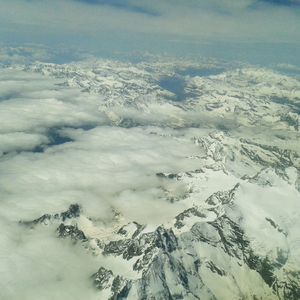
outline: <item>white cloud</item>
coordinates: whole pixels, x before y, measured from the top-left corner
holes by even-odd
[[[257,41],[296,42],[300,41],[299,30],[300,9],[273,5],[256,9],[246,8],[254,1],[193,1],[187,2],[179,1],[173,2],[167,1],[163,2],[159,1],[144,4],[145,6],[154,7],[162,15],[154,17],[149,15],[136,13],[107,6],[97,5],[89,5],[72,1],[27,1],[16,0],[3,2],[0,17],[2,30],[21,39],[20,34],[24,37],[31,37],[31,41],[36,40],[44,41],[41,36],[47,34],[49,41],[56,43],[63,43],[64,39],[68,39],[72,43],[81,40],[88,44],[93,43],[101,50],[101,43],[114,44],[120,38],[128,42],[133,38],[128,36],[134,34],[145,34],[156,35],[155,40],[158,41],[175,35],[201,41],[205,39],[214,41],[223,40],[247,41],[252,40]],[[144,36],[145,43],[150,36]]]
[[[69,300],[78,299],[78,300],[87,298],[93,300],[98,298],[89,281],[89,277],[91,273],[97,270],[96,264],[100,262],[89,255],[78,245],[77,247],[67,242],[62,241],[56,238],[53,233],[56,228],[42,228],[38,229],[33,232],[25,228],[20,228],[19,224],[13,224],[4,218],[2,212],[0,221],[1,231],[0,241],[1,245],[0,263],[1,267],[0,276],[1,299],[19,300],[42,299],[48,299],[59,300],[64,299]]]
[[[256,133],[255,137],[267,142],[267,138],[272,139],[274,127],[286,129],[287,125],[277,119],[278,104],[270,103],[262,108],[261,101],[266,101],[270,95],[284,95],[290,101],[297,101],[299,82],[263,69],[248,69],[235,71],[208,78],[198,77],[186,79],[196,94],[195,99],[184,107],[178,102],[168,101],[155,82],[163,74],[168,73],[166,65],[157,63],[150,66],[158,72],[150,76],[145,70],[147,64],[138,66],[134,70],[131,64],[101,61],[101,63],[93,62],[88,68],[88,63],[75,66],[36,65],[40,73],[33,73],[28,66],[24,72],[20,66],[1,70],[0,81],[0,121],[0,151],[10,153],[0,156],[0,244],[5,246],[0,247],[0,289],[8,300],[29,299],[34,295],[42,299],[93,299],[94,295],[88,281],[90,275],[102,264],[101,257],[90,259],[83,249],[56,239],[55,227],[38,228],[32,231],[18,225],[18,220],[32,220],[44,214],[64,211],[72,203],[81,204],[84,214],[101,224],[109,225],[113,220],[115,208],[127,222],[134,221],[156,225],[167,222],[191,204],[184,201],[170,203],[167,197],[183,196],[189,189],[188,183],[158,179],[157,172],[175,173],[196,170],[203,165],[205,159],[190,159],[190,157],[201,154],[205,146],[197,146],[194,139],[208,133],[218,125],[227,126],[232,134],[237,133],[231,127],[242,124],[249,129],[233,128],[244,137]],[[199,197],[207,197],[219,182],[231,186],[236,178],[221,171],[210,181],[206,174],[201,174],[205,187]],[[134,124],[144,125],[125,128],[116,126],[109,113],[114,113],[121,120],[126,119]],[[140,91],[135,79],[145,90],[153,92],[153,98],[130,98]],[[259,136],[265,127],[256,128],[253,124],[253,118],[265,124],[273,124],[268,129],[268,135]],[[53,130],[62,138],[69,139],[50,146],[45,145],[53,138]],[[79,88],[86,89],[86,85],[108,93],[104,95],[83,92]],[[115,101],[107,102],[111,89],[120,95]],[[205,109],[206,104],[215,105],[220,98],[223,104],[214,110]],[[243,107],[234,119],[233,107]],[[242,163],[238,162],[236,168],[238,173],[244,171]],[[46,147],[40,152],[29,151],[37,146]],[[296,147],[292,138],[284,146]],[[56,77],[49,75],[51,66]],[[91,84],[97,73],[98,80]],[[284,135],[289,136],[290,132],[286,130]],[[73,83],[74,87],[69,87],[67,83]]]
[[[82,92],[77,89],[58,85],[62,81],[29,72],[10,69],[1,71],[0,90],[3,98],[0,104],[1,131],[0,138],[0,151],[10,153],[0,157],[0,182],[1,204],[0,221],[1,233],[0,242],[2,246],[0,252],[0,286],[3,299],[24,300],[31,299],[32,295],[42,299],[92,299],[96,296],[88,277],[96,271],[101,262],[101,258],[91,258],[80,246],[76,247],[56,238],[55,227],[37,229],[33,232],[18,225],[18,220],[31,220],[45,213],[53,213],[64,211],[72,202],[81,204],[86,215],[102,222],[110,223],[113,217],[113,208],[121,212],[127,220],[149,221],[158,224],[167,217],[173,217],[186,206],[165,202],[163,188],[181,191],[185,186],[162,184],[154,174],[163,170],[172,172],[196,167],[185,156],[194,154],[196,147],[188,137],[185,144],[181,140],[171,137],[162,140],[159,135],[153,134],[158,128],[141,129],[143,128],[127,129],[103,125],[110,122],[97,108],[102,97]],[[25,151],[49,143],[49,130],[59,126],[61,136],[70,137],[72,142],[52,146],[40,153]],[[98,127],[89,130],[69,128],[82,127],[91,123]]]
[[[74,127],[85,124],[100,124],[103,120],[104,116],[97,110],[97,100],[87,94],[81,93],[78,90],[57,85],[58,81],[44,78],[40,75],[7,69],[3,71],[0,77],[0,91],[3,99],[0,103],[0,117],[2,121],[2,125],[0,131],[1,133],[20,132],[31,132],[42,133],[54,127],[73,126]],[[102,98],[98,97],[99,101]]]
[[[16,132],[11,133],[1,134],[0,135],[0,139],[1,143],[0,148],[0,153],[10,152],[24,150],[29,150],[33,149],[37,146],[44,144],[46,144],[49,142],[48,138],[43,135],[39,134],[35,134]]]

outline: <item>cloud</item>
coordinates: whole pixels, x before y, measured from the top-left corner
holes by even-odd
[[[21,298],[25,300],[35,297],[43,299],[97,299],[97,295],[88,279],[103,262],[101,257],[90,257],[82,247],[57,239],[55,227],[39,228],[33,231],[24,228],[18,224],[19,220],[31,220],[45,213],[53,213],[64,211],[72,203],[82,204],[84,214],[105,227],[113,221],[113,208],[122,213],[127,221],[133,220],[143,222],[150,221],[157,225],[167,217],[173,217],[186,206],[175,205],[165,200],[165,193],[167,189],[175,193],[183,193],[185,186],[160,182],[155,173],[163,170],[172,172],[196,166],[185,156],[195,154],[196,147],[188,136],[186,145],[172,136],[162,139],[159,135],[153,134],[158,128],[137,128],[129,129],[112,126],[108,117],[97,108],[104,98],[99,95],[90,94],[66,85],[65,78],[56,79],[14,66],[1,70],[0,81],[0,93],[2,97],[0,104],[1,123],[0,144],[0,190],[1,196],[0,225],[1,229],[0,242],[2,246],[0,252],[0,285],[2,298],[16,300]],[[61,143],[51,144],[53,130],[62,138]]]
[[[22,299],[27,300],[35,298],[40,299],[66,300],[83,299],[87,298],[93,300],[99,299],[99,297],[88,280],[91,272],[98,270],[94,267],[99,261],[89,255],[79,246],[72,245],[71,243],[65,243],[54,236],[55,228],[44,228],[38,229],[33,232],[12,223],[3,217],[3,213],[1,213],[0,225],[2,229],[0,238],[1,246],[2,244],[0,262],[1,267],[0,276],[1,298],[6,299],[17,300]]]
[[[39,134],[35,134],[16,132],[11,133],[1,134],[0,135],[1,144],[0,147],[0,156],[6,153],[17,151],[31,150],[40,145],[49,143],[49,142],[48,138],[43,135]]]
[[[40,61],[47,62],[64,63],[82,59],[86,58],[87,53],[82,53],[79,49],[75,49],[71,47],[65,47],[61,46],[55,49],[52,48],[51,50],[43,45],[35,44],[32,43],[25,46],[7,46],[7,45],[0,47],[0,65],[7,66],[11,64],[26,64],[35,62]]]
[[[119,0],[72,0],[75,1],[82,2],[84,3],[96,5],[103,5],[110,6],[114,8],[130,11],[131,12],[144,14],[152,16],[159,16],[159,13],[153,9],[148,8],[143,6],[143,2],[140,2],[141,5],[139,5],[139,2],[135,3],[133,1]]]
[[[115,211],[120,213],[124,223],[136,221],[154,226],[169,221],[191,204],[184,201],[176,201],[177,196],[184,198],[190,190],[190,185],[184,181],[162,179],[155,174],[162,172],[175,173],[196,170],[206,164],[211,164],[213,160],[201,158],[206,144],[202,147],[194,142],[199,137],[205,136],[219,127],[233,135],[237,132],[239,136],[255,135],[257,139],[265,127],[256,128],[251,113],[256,112],[253,100],[266,101],[275,95],[286,98],[291,102],[298,99],[299,82],[262,69],[248,69],[229,72],[227,79],[223,73],[210,78],[185,76],[187,90],[193,90],[194,97],[184,108],[180,102],[172,101],[172,94],[159,87],[160,77],[172,76],[176,70],[199,71],[212,65],[216,68],[216,62],[204,62],[169,60],[155,57],[152,63],[143,62],[138,64],[107,60],[89,60],[84,62],[62,65],[36,63],[2,68],[0,75],[0,142],[0,245],[0,289],[4,299],[31,299],[35,297],[42,299],[97,299],[88,279],[99,267],[107,263],[107,258],[100,256],[90,257],[82,247],[57,239],[56,226],[38,227],[33,230],[25,229],[17,223],[21,220],[32,220],[46,213],[64,212],[70,204],[77,203],[81,205],[83,215],[92,219],[105,234],[108,227],[115,224]],[[203,177],[200,196],[207,197],[218,181],[229,176],[225,184],[231,186],[233,178],[222,171],[218,172],[217,179],[208,175],[215,172],[210,169]],[[273,113],[277,112],[271,104],[264,106],[262,122],[274,122]],[[271,131],[283,125],[278,120],[275,127],[268,127],[268,137],[264,133],[261,139],[272,138]],[[114,265],[117,272],[126,272],[126,268],[120,268],[119,261]],[[242,108],[238,117],[231,112],[240,105]],[[247,123],[250,118],[249,129],[240,126]],[[220,98],[225,107],[217,107]],[[231,168],[235,161],[230,161]]]
[[[81,65],[77,68],[71,65],[64,66],[61,74],[59,65],[52,74],[51,68],[31,69],[30,63],[37,61],[70,60],[78,57],[87,49],[97,51],[153,50],[169,53],[183,46],[183,55],[190,54],[192,47],[197,55],[204,43],[210,56],[216,48],[225,53],[222,41],[229,42],[231,55],[237,60],[235,41],[243,44],[242,53],[251,48],[256,55],[259,43],[271,42],[271,47],[262,49],[268,57],[274,53],[279,42],[285,44],[300,43],[298,1],[260,1],[244,0],[239,1],[223,0],[202,1],[194,0],[111,0],[42,0],[2,0],[0,13],[0,40],[20,46],[0,48],[0,64],[14,65],[0,71],[0,229],[0,284],[1,296],[5,299],[52,299],[98,299],[88,281],[97,268],[107,262],[101,257],[90,257],[84,249],[57,239],[54,226],[27,231],[17,224],[19,220],[32,220],[44,214],[64,211],[72,203],[80,204],[85,215],[91,218],[104,230],[114,222],[114,210],[119,211],[126,222],[135,221],[157,225],[171,219],[186,208],[186,204],[181,201],[172,203],[170,199],[184,196],[189,190],[189,186],[183,182],[158,179],[155,173],[164,172],[174,173],[194,170],[202,166],[203,161],[189,159],[202,152],[192,139],[218,127],[230,132],[240,131],[241,124],[233,113],[221,112],[204,114],[191,103],[191,110],[184,110],[179,103],[170,101],[174,95],[159,89],[159,78],[175,71],[158,61],[150,69],[158,72],[147,77],[147,64],[138,67],[125,63],[100,61]],[[203,85],[209,88],[210,82],[189,78],[186,87],[198,86],[202,100],[212,96],[203,94]],[[235,89],[225,86],[224,94],[240,95],[240,86]],[[31,47],[24,44],[45,44],[57,50],[50,52],[44,46]],[[281,87],[275,91],[279,96],[287,92]],[[73,47],[75,55],[65,50],[66,45]],[[218,90],[224,88],[224,80],[219,79]],[[289,54],[289,45],[283,53],[285,59]],[[249,128],[251,134],[264,129]],[[296,68],[286,64],[281,64],[281,68]],[[129,69],[138,74],[132,79]],[[290,93],[296,91],[290,81]],[[114,98],[114,102],[103,102]],[[16,66],[15,63],[28,66]],[[163,71],[157,71],[163,65]],[[268,91],[269,83],[264,88]]]
[[[0,133],[21,132],[26,132],[44,133],[50,128],[66,126],[73,126],[97,124],[101,124],[101,118],[100,113],[95,112],[96,104],[92,105],[89,102],[94,101],[93,97],[86,97],[85,101],[82,101],[82,94],[75,89],[69,88],[59,85],[57,80],[46,79],[37,74],[18,71],[8,69],[2,72],[0,76],[1,81],[0,90],[2,97],[0,104],[1,109],[0,112],[2,123]]]
[[[300,1],[298,0],[259,0],[258,2],[266,3],[274,5],[285,6],[294,7],[294,6],[296,7],[300,5]]]
[[[35,43],[51,45],[55,48],[65,45],[107,53],[138,50],[145,50],[165,52],[175,52],[178,47],[184,52],[197,51],[201,50],[202,43],[238,42],[242,43],[256,42],[299,43],[299,9],[290,0],[288,5],[279,5],[273,1],[272,3],[260,2],[265,5],[253,5],[259,2],[250,0],[236,1],[221,0],[205,1],[197,1],[193,0],[185,1],[135,1],[95,1],[89,2],[76,0],[52,1],[30,1],[15,0],[11,1],[3,1],[0,13],[0,34],[2,41],[9,43],[13,41],[20,44],[29,43]],[[185,43],[179,43],[176,47],[167,41],[174,40],[185,40]],[[214,44],[211,49],[212,49],[218,45]]]

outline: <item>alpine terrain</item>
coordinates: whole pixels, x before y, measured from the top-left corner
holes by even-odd
[[[300,82],[298,78],[272,69],[238,63],[234,64],[212,60],[173,59],[165,57],[145,57],[137,62],[92,59],[66,64],[57,64],[37,62],[2,64],[0,79],[0,98],[1,142],[0,147],[1,243],[6,245],[0,252],[0,257],[9,257],[2,282],[0,299],[33,299],[19,283],[31,273],[36,275],[33,281],[28,279],[24,284],[36,291],[37,299],[46,299],[45,289],[39,279],[52,283],[55,292],[61,283],[68,291],[70,299],[210,300],[261,299],[300,300]],[[43,263],[39,269],[29,269],[29,261],[34,261],[34,255],[39,255]],[[20,295],[8,287],[14,282],[18,287]],[[59,293],[53,292],[51,299],[62,299]],[[85,288],[89,290],[85,297],[80,294]],[[20,267],[16,273],[11,263]]]

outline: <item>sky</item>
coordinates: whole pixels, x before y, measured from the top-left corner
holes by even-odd
[[[105,55],[122,52],[144,51],[185,55],[202,55],[223,56],[230,59],[236,58],[241,60],[257,56],[260,60],[280,58],[282,63],[298,63],[297,54],[300,48],[300,0],[294,0],[178,0],[5,0],[0,0],[1,5],[0,16],[0,45],[20,45],[35,44],[51,46],[56,49],[60,47],[72,47],[86,51],[92,51]],[[290,59],[284,60],[287,55]]]

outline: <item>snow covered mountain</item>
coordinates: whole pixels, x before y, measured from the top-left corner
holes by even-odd
[[[0,105],[7,110],[3,115],[4,125],[0,131],[3,139],[0,168],[5,174],[0,179],[6,207],[13,201],[10,188],[6,183],[14,177],[18,189],[16,197],[25,197],[20,211],[30,203],[30,208],[13,216],[12,221],[17,223],[20,232],[49,232],[56,237],[58,243],[70,243],[74,249],[83,248],[86,255],[96,258],[88,278],[95,291],[94,299],[216,299],[220,300],[245,299],[300,299],[300,80],[267,69],[249,66],[224,65],[213,61],[205,62],[163,60],[157,59],[134,64],[116,61],[100,60],[62,65],[38,63],[25,66],[19,65],[3,69],[5,80],[19,81],[26,76],[37,82],[38,91],[26,91],[26,95],[6,93]],[[19,108],[25,112],[19,127],[11,122]],[[9,137],[17,134],[25,141],[14,148]],[[39,187],[43,196],[23,188],[25,183]],[[45,78],[47,78],[47,95],[42,94]],[[28,143],[29,134],[36,138],[35,142]],[[35,110],[44,114],[42,118],[34,114]],[[21,164],[21,171],[14,171]],[[25,99],[33,99],[34,105]]]

